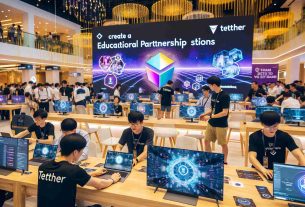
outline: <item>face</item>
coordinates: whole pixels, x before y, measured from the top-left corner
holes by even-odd
[[[275,134],[278,129],[278,127],[279,123],[275,124],[271,126],[269,126],[263,125],[264,129],[263,127],[264,134],[268,137],[272,137],[276,135]]]
[[[143,122],[139,122],[139,121],[136,123],[130,123],[130,127],[132,131],[134,134],[138,134],[141,133],[141,132],[143,128]]]
[[[119,99],[117,98],[115,98],[114,101],[115,104],[119,103]]]
[[[252,83],[251,85],[252,89],[257,89],[258,87],[256,83]]]
[[[38,117],[34,118],[35,123],[37,126],[44,127],[45,125],[45,123],[46,119],[42,119],[41,117]]]
[[[209,95],[209,91],[207,90],[202,90],[204,96],[208,96]]]
[[[212,91],[215,91],[216,89],[216,85],[214,84],[208,84],[208,85]]]
[[[83,149],[79,151],[78,150],[74,150],[73,155],[73,162],[77,162],[82,154],[83,154]]]

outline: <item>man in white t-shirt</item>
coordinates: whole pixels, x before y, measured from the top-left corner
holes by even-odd
[[[270,83],[268,90],[268,95],[271,96],[276,97],[278,94],[278,89],[275,84],[276,83]]]
[[[27,92],[31,94],[32,96],[33,94],[33,89],[32,91],[33,82],[31,81],[29,81],[25,88],[24,92],[26,93]]]
[[[283,95],[284,97],[284,101],[282,103],[281,108],[282,114],[284,110],[284,108],[300,108],[300,104],[299,100],[296,99],[291,96],[293,95],[289,92],[287,92]]]

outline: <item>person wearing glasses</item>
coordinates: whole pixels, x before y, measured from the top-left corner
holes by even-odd
[[[118,145],[118,152],[119,150],[120,152],[127,143],[128,152],[133,154],[134,155],[133,166],[147,158],[147,146],[153,144],[154,131],[153,130],[149,128],[144,126],[143,122],[144,118],[144,116],[141,112],[135,111],[131,111],[128,115],[128,121],[130,125],[130,128],[125,129],[123,132]]]
[[[290,151],[297,160],[299,165],[305,166],[305,158],[303,153],[298,147],[292,137],[287,133],[277,129],[281,118],[279,114],[273,111],[267,111],[261,114],[260,118],[263,128],[262,130],[259,130],[250,135],[249,146],[249,159],[251,164],[268,179],[273,179],[273,172],[272,174],[273,167],[273,163],[285,163],[286,153],[286,148]]]

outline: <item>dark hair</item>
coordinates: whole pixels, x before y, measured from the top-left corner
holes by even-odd
[[[301,102],[304,102],[305,100],[305,96],[304,95],[300,97]]]
[[[290,85],[288,83],[286,86],[285,84],[285,89],[289,90],[290,89]]]
[[[119,96],[114,96],[114,100],[115,98],[119,98],[118,99],[119,104],[121,100]]]
[[[292,97],[292,93],[290,92],[285,92],[283,95],[283,97],[290,98],[288,97]]]
[[[131,111],[128,115],[128,119],[129,123],[137,123],[139,120],[139,122],[143,122],[144,118],[144,116],[141,112],[135,111]]]
[[[117,84],[115,87],[115,89],[119,89],[117,88],[121,87],[121,84]]]
[[[290,87],[298,88],[296,87],[298,86],[294,83],[292,83],[291,85],[290,83]]]
[[[168,80],[167,83],[169,85],[173,84],[173,81],[172,80]]]
[[[68,81],[64,80],[60,83],[65,84],[67,84],[67,82]]]
[[[260,119],[261,123],[267,126],[271,126],[275,124],[280,123],[281,118],[280,116],[277,112],[273,111],[267,111],[263,112],[260,116]]]
[[[256,81],[253,81],[251,82],[255,84],[258,85],[258,82]],[[266,85],[265,82],[264,84]]]
[[[270,104],[274,103],[275,101],[275,97],[273,96],[267,96],[266,99],[267,103]]]
[[[67,135],[62,138],[60,142],[61,155],[64,156],[69,156],[72,152],[76,151],[74,150],[80,151],[85,148],[85,147],[87,143],[84,137],[79,134],[74,133],[74,134]]]
[[[55,87],[58,87],[59,85],[59,83],[55,83]]]
[[[220,78],[215,76],[212,76],[208,78],[207,81],[208,84],[214,84],[218,86],[220,86],[221,82]]]
[[[202,90],[206,91],[210,91],[210,87],[206,85],[205,84],[202,88]]]
[[[61,130],[65,132],[70,131],[71,131],[77,128],[77,124],[76,120],[75,120],[71,118],[68,118],[64,119],[61,123]]]
[[[33,117],[35,118],[39,117],[43,119],[48,117],[48,115],[47,111],[46,111],[42,109],[38,109],[38,110],[34,112]]]
[[[25,95],[25,97],[30,97],[31,94],[28,92],[26,92]]]
[[[30,81],[27,83],[32,84],[33,84],[33,81]]]
[[[179,89],[178,87],[174,89],[175,90],[173,91],[180,92],[180,87]]]

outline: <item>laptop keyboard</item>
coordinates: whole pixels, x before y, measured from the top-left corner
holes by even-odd
[[[111,175],[115,173],[120,173],[121,177],[125,177],[130,173],[119,171],[111,170],[107,170],[107,174]]]

